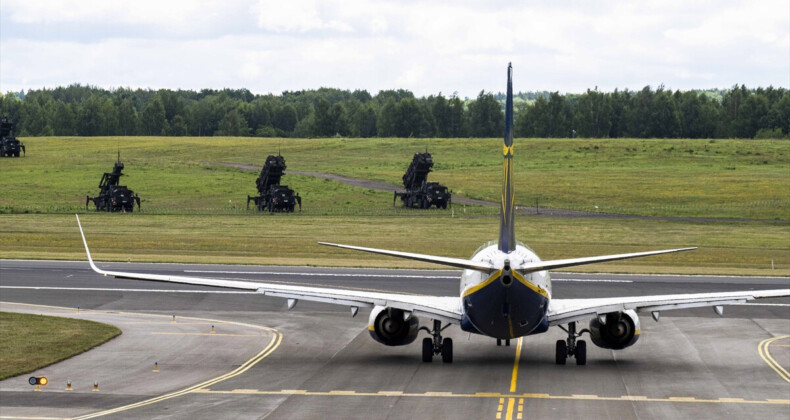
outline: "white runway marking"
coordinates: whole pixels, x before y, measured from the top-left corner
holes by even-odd
[[[342,277],[403,278],[428,279],[447,279],[458,280],[461,276],[423,275],[376,274],[338,273],[295,272],[254,271],[233,271],[211,270],[184,270],[184,273],[220,274],[243,275],[270,275],[289,276],[328,277]],[[568,278],[566,279],[553,279],[552,282],[578,282],[601,283],[633,283],[633,280],[601,279],[580,279]]]

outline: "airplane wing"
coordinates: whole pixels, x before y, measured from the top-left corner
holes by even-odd
[[[355,308],[381,306],[399,309],[410,312],[416,316],[458,324],[461,319],[461,297],[449,297],[363,291],[318,287],[300,286],[236,280],[138,273],[103,270],[97,267],[92,258],[78,215],[76,216],[90,266],[97,273],[118,278],[207,286],[240,290],[254,291],[263,295],[290,299],[295,304],[297,300],[313,301],[348,306],[352,308],[352,313],[356,313]]]
[[[663,295],[626,297],[575,299],[551,299],[549,306],[548,320],[550,326],[591,319],[599,315],[626,310],[633,310],[644,313],[676,309],[737,304],[760,298],[779,297],[790,296],[790,289],[777,289],[773,290],[749,291]]]

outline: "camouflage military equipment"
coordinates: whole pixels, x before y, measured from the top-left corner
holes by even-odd
[[[254,197],[248,196],[247,208],[249,208],[250,201],[254,201],[256,208],[260,211],[267,210],[270,212],[293,212],[296,204],[298,204],[301,212],[301,197],[297,194],[295,195],[293,190],[284,185],[280,185],[280,181],[284,173],[286,166],[284,158],[279,155],[277,156],[269,155],[261,171],[260,175],[256,180],[256,185],[260,196]]]
[[[9,121],[7,117],[2,117],[0,120],[0,157],[19,157],[21,152],[22,154],[26,154],[25,146],[17,139],[11,135],[14,125],[14,124]]]
[[[402,179],[406,192],[394,192],[393,205],[399,196],[406,207],[413,207],[416,205],[418,208],[425,209],[435,206],[438,208],[446,209],[451,200],[451,192],[444,186],[436,182],[427,182],[428,173],[432,171],[433,163],[430,153],[414,154],[413,160]]]
[[[90,201],[94,202],[97,211],[116,212],[132,212],[135,204],[140,208],[140,198],[131,190],[125,186],[118,185],[124,166],[119,157],[117,162],[114,165],[113,171],[108,173],[104,173],[99,185],[100,191],[100,195],[96,197],[86,197],[86,210]]]

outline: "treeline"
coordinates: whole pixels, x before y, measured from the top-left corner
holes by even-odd
[[[373,96],[365,90],[351,91],[327,88],[302,91],[287,91],[279,95],[255,95],[245,89],[187,91],[130,89],[107,90],[89,86],[73,85],[52,89],[32,90],[24,94],[9,93],[0,97],[0,115],[9,116],[16,125],[16,136],[248,136],[271,137],[498,137],[502,135],[504,94],[481,91],[476,98],[467,100],[439,95],[417,98],[409,90],[384,90]],[[790,90],[774,87],[751,89],[737,86],[714,95],[700,91],[673,91],[648,87],[638,91],[600,92],[596,89],[580,94],[565,94],[542,92],[518,93],[514,132],[518,137],[664,138],[775,138],[790,137]]]

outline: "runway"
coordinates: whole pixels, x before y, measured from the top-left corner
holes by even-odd
[[[52,382],[41,392],[33,392],[25,375],[0,382],[0,418],[90,418],[95,415],[111,418],[150,417],[199,418],[423,418],[430,417],[495,419],[560,418],[738,418],[764,416],[787,418],[790,412],[790,359],[790,298],[763,300],[757,305],[726,306],[722,319],[709,308],[662,312],[660,323],[642,315],[642,337],[633,347],[616,352],[588,346],[588,366],[554,366],[554,342],[565,336],[559,329],[513,341],[511,347],[497,347],[494,340],[464,333],[455,325],[444,332],[455,341],[455,363],[421,363],[419,342],[403,347],[386,347],[371,340],[366,329],[367,312],[352,318],[348,308],[301,301],[289,312],[285,300],[252,294],[215,293],[210,288],[107,278],[94,274],[85,262],[1,260],[0,265],[0,310],[52,314],[92,319],[117,325],[124,334],[101,347],[41,370]],[[268,281],[438,295],[458,295],[458,270],[395,270],[159,264],[99,263],[105,269]],[[553,273],[554,298],[571,298],[781,288],[790,287],[790,279],[699,276],[665,276]],[[67,379],[75,385],[73,391],[64,391]],[[97,379],[99,391],[91,391]]]

